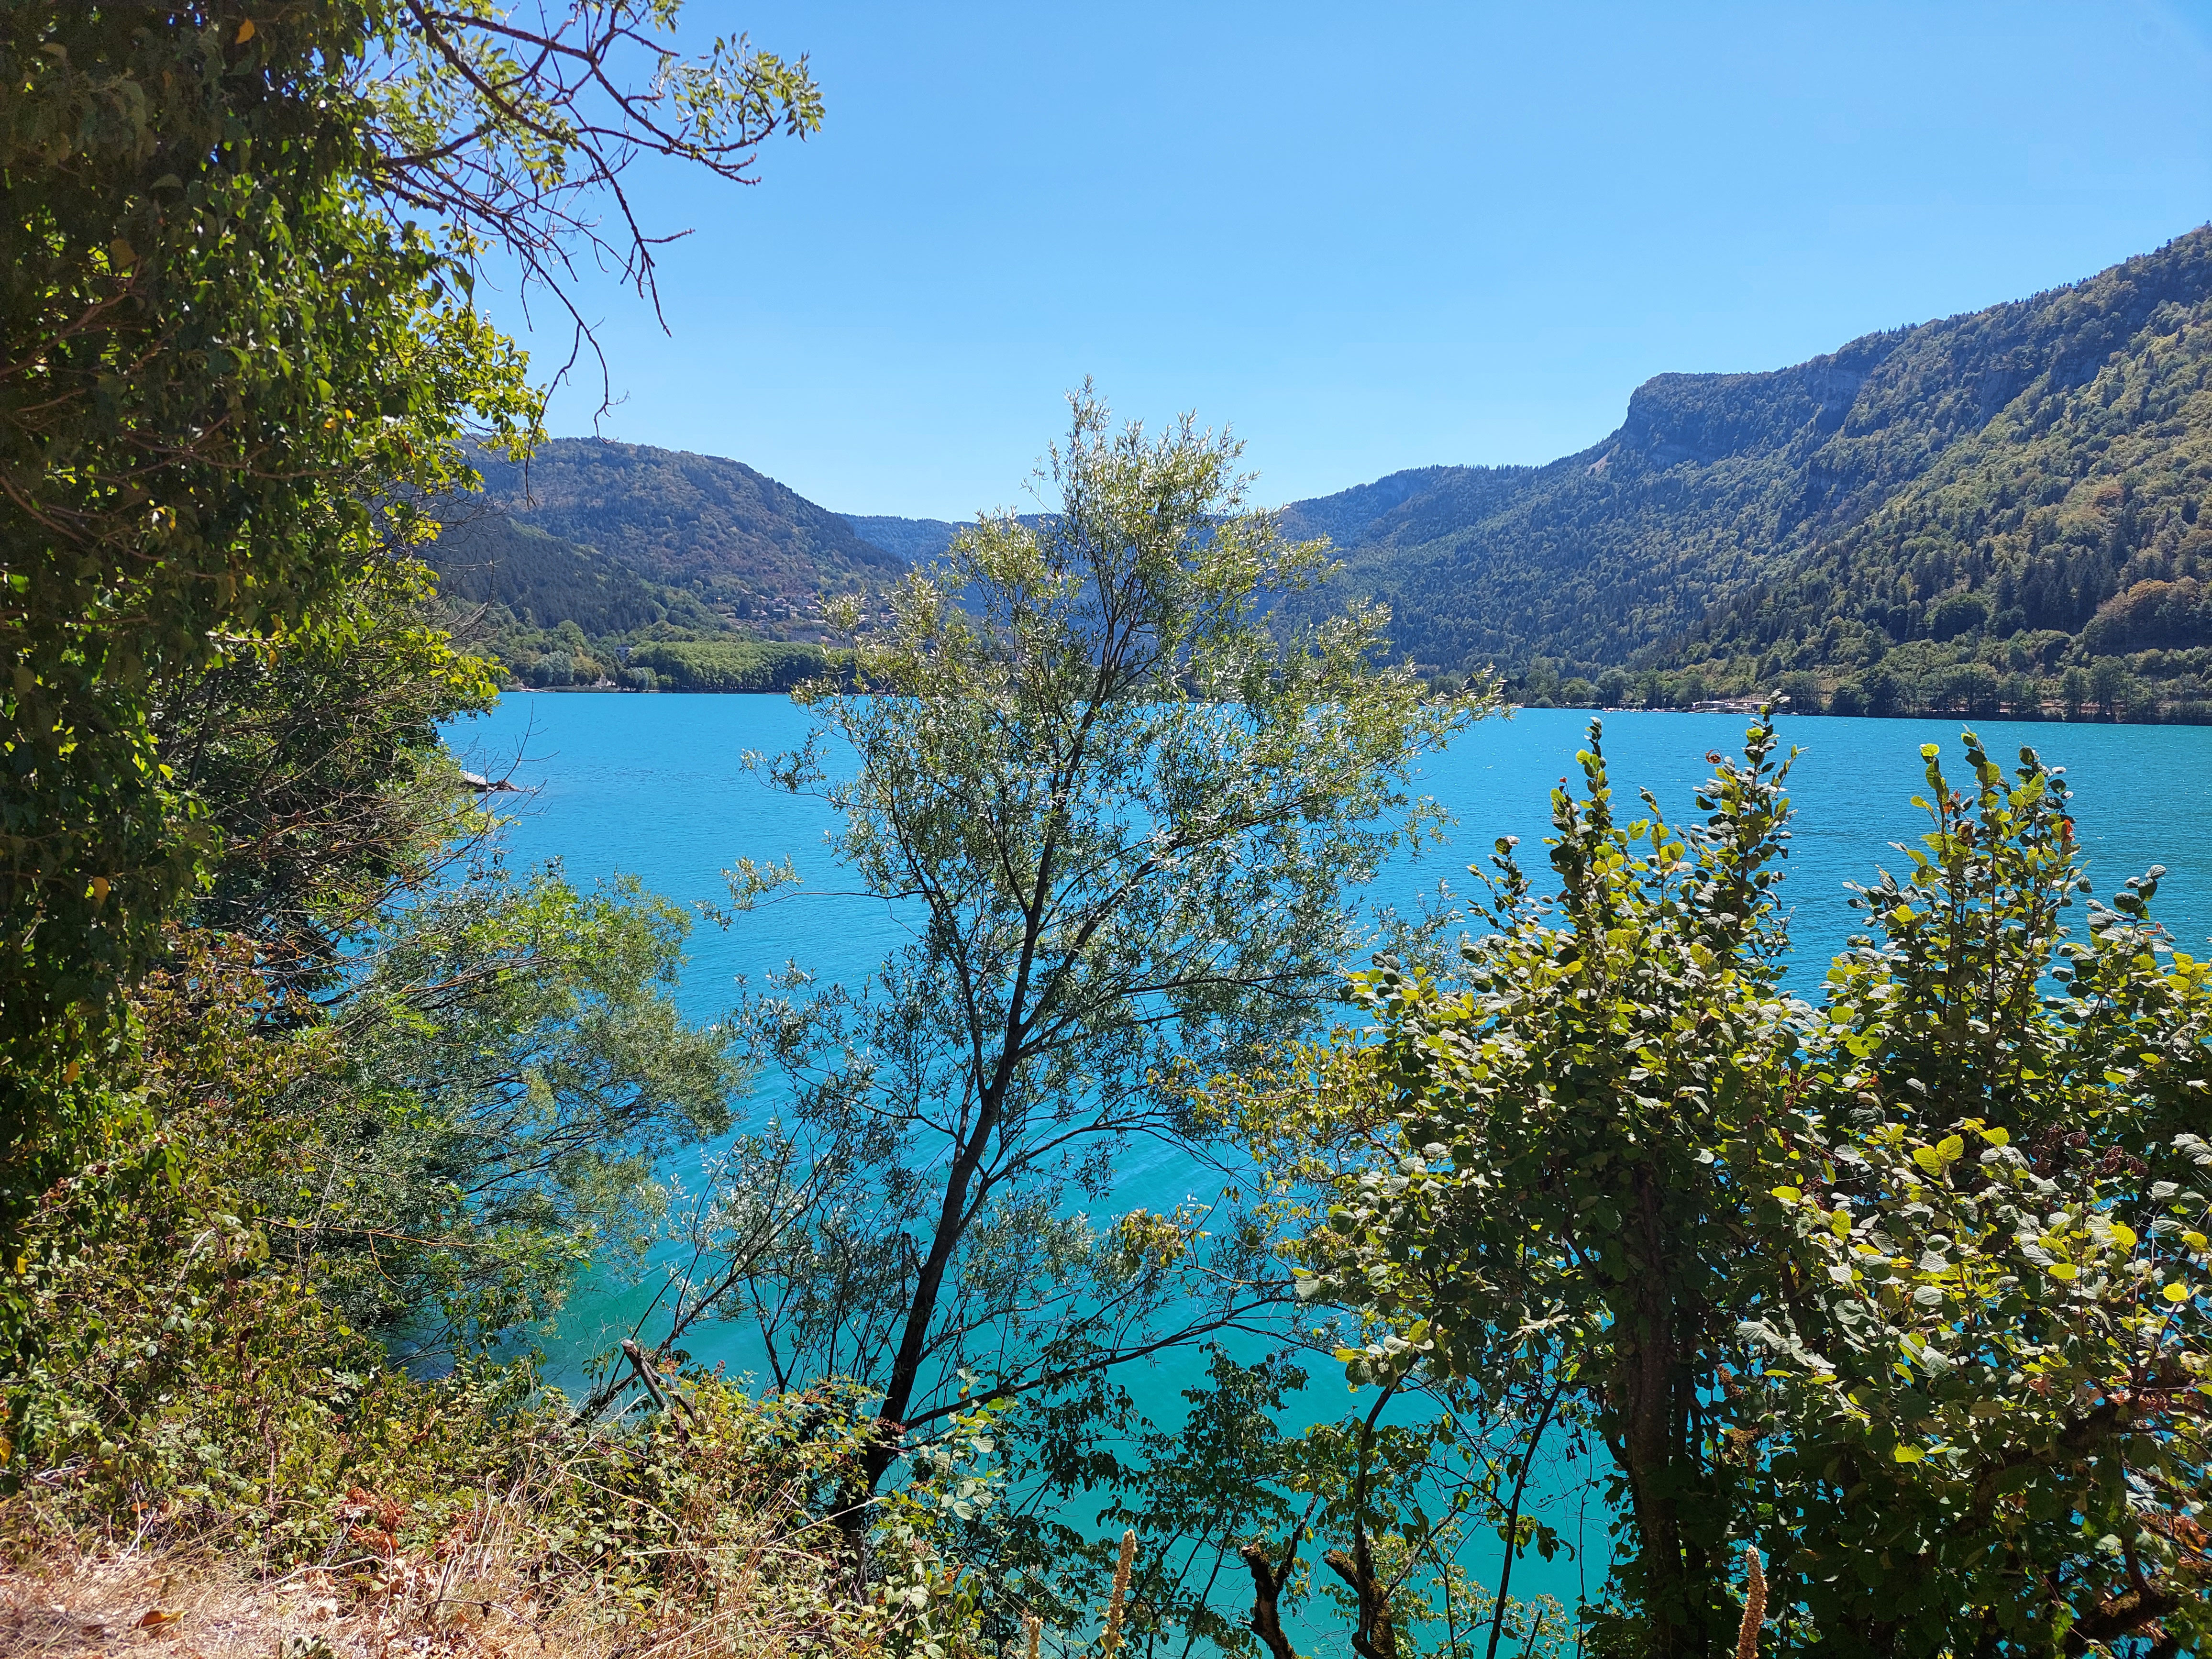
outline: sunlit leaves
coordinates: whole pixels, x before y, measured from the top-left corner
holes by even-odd
[[[7,257],[0,261],[0,475],[5,475],[0,631],[15,667],[0,691],[0,743],[10,785],[0,810],[0,1042],[8,1043],[9,1124],[34,1134],[52,1107],[34,1082],[46,1047],[99,1022],[215,847],[216,836],[158,747],[155,707],[191,676],[313,626],[315,608],[410,546],[423,527],[411,501],[465,480],[462,441],[472,425],[508,440],[532,430],[536,413],[520,356],[441,283],[446,262],[423,234],[376,213],[361,191],[362,106],[344,77],[368,44],[365,9],[333,1],[263,19],[241,46],[234,7],[204,21],[183,13],[155,26],[130,7],[31,4],[9,9],[0,52],[17,95],[0,157],[8,176]]]
[[[1972,787],[1955,788],[1926,750],[1928,836],[1860,895],[1874,929],[1831,965],[1821,1008],[1777,1008],[1771,1045],[1746,1044],[1745,1003],[1723,999],[1675,1012],[1682,987],[1717,988],[1706,910],[1695,902],[1645,905],[1622,877],[1675,881],[1680,856],[1660,831],[1591,836],[1608,821],[1595,769],[1589,805],[1557,800],[1559,927],[1502,852],[1494,934],[1471,951],[1464,991],[1402,975],[1371,980],[1387,1066],[1354,1120],[1374,1154],[1336,1179],[1329,1224],[1308,1235],[1314,1289],[1401,1333],[1417,1313],[1437,1334],[1436,1364],[1503,1389],[1573,1360],[1578,1382],[1638,1352],[1658,1289],[1734,1322],[1685,1328],[1677,1364],[1710,1376],[1689,1415],[1740,1428],[1679,1455],[1711,1514],[1765,1526],[1794,1585],[1793,1638],[1815,1648],[1972,1651],[1992,1631],[2029,1648],[2066,1629],[2096,1640],[2200,1630],[2204,1570],[2197,1543],[2212,1382],[2205,1283],[2212,1152],[2203,1138],[2212,1059],[2212,983],[2149,922],[2159,869],[2087,910],[2086,939],[2061,925],[2087,892],[2061,783],[2030,753],[2008,777],[1968,734]],[[1662,1511],[1637,1492],[1630,1383],[1582,1407],[1613,1435],[1632,1539],[1643,1545]],[[1616,1583],[1639,1616],[1667,1616],[1645,1548]],[[1675,978],[1624,979],[1648,958],[1679,965]],[[1664,1170],[1640,1212],[1632,1200],[1639,1168]],[[1346,1359],[1367,1366],[1388,1349],[1371,1340]],[[1664,1249],[1638,1249],[1639,1219]]]
[[[1759,1433],[1758,1397],[1721,1382],[1747,1370],[1736,1331],[1752,1207],[1796,1202],[1777,1134],[1797,1121],[1784,1086],[1805,1012],[1778,992],[1776,963],[1783,942],[1771,867],[1785,851],[1787,810],[1771,728],[1762,725],[1699,792],[1703,823],[1619,820],[1597,735],[1580,757],[1587,793],[1553,794],[1555,898],[1535,899],[1508,845],[1499,846],[1485,938],[1468,946],[1456,985],[1388,963],[1359,981],[1379,1040],[1350,1050],[1370,1075],[1364,1085],[1303,1107],[1318,1145],[1353,1134],[1374,1160],[1337,1176],[1326,1225],[1306,1235],[1300,1255],[1316,1291],[1364,1316],[1371,1334],[1344,1356],[1354,1382],[1381,1382],[1424,1363],[1504,1407],[1571,1377],[1562,1414],[1614,1448],[1625,1547],[1614,1588],[1641,1640],[1699,1646],[1697,1629],[1735,1628],[1714,1547],[1743,1504],[1744,1464],[1710,1456],[1730,1432]],[[1263,1152],[1291,1139],[1267,1115],[1247,1109]],[[1654,1343],[1670,1357],[1656,1369],[1641,1358]]]
[[[1885,939],[1860,941],[1836,962],[1823,1018],[1808,1042],[1804,1097],[1826,1125],[1813,1170],[1821,1188],[1788,1212],[1805,1295],[1755,1321],[1791,1424],[1779,1462],[1814,1622],[1833,1630],[1909,1629],[1916,1644],[1970,1645],[1993,1627],[2025,1644],[2065,1626],[2118,1637],[2196,1616],[2203,1564],[2185,1544],[2205,1473],[2203,1399],[2212,1334],[2184,1275],[2201,1270],[2209,1184],[2201,1139],[2212,997],[2196,963],[2164,951],[2146,909],[2162,871],[2133,880],[2110,908],[2089,904],[2086,940],[2067,935],[2061,917],[2086,891],[2060,783],[2030,752],[2008,778],[1968,734],[1972,789],[1954,789],[1926,750],[1930,827],[1905,883],[1886,875],[1863,895]],[[1821,1224],[1850,1206],[1850,1231]]]
[[[1246,501],[1236,441],[1181,420],[1158,434],[1117,423],[1087,386],[1039,484],[1044,514],[986,516],[959,535],[941,567],[914,573],[854,640],[851,672],[801,689],[817,729],[799,750],[757,763],[767,782],[824,798],[837,811],[845,884],[888,902],[912,935],[866,982],[825,986],[797,971],[749,989],[739,1026],[751,1052],[789,1085],[775,1135],[826,1183],[822,1196],[735,1279],[725,1305],[758,1320],[775,1363],[796,1377],[834,1370],[881,1383],[889,1419],[935,1421],[963,1364],[1009,1390],[1079,1389],[1097,1370],[1289,1298],[1254,1218],[1209,1195],[1118,1219],[1095,1213],[1147,1138],[1211,1156],[1227,1127],[1194,1098],[1207,1079],[1269,1059],[1301,1037],[1378,933],[1351,902],[1395,852],[1433,840],[1442,813],[1416,787],[1415,762],[1489,705],[1485,695],[1438,702],[1408,670],[1382,666],[1385,617],[1369,609],[1294,626],[1276,603],[1327,574],[1322,545],[1292,541]],[[738,863],[731,872],[733,906],[803,902],[787,871]]]

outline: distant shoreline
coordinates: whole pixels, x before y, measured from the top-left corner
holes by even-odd
[[[1806,713],[1784,708],[1777,708],[1778,714],[1802,720],[1954,720],[1967,724],[2000,722],[2045,725],[2194,726],[2197,722],[2169,720],[2135,721],[2092,715],[2072,720],[2057,709],[2037,714],[2013,712],[1978,715],[1953,711],[1903,711],[1884,715]],[[1504,704],[1507,714],[1557,712],[1587,715],[1660,714],[1756,714],[1760,705],[1750,699],[1706,702],[1686,708],[1644,708],[1543,704]],[[773,690],[709,690],[693,688],[657,687],[649,691],[609,684],[584,686],[538,687],[518,685],[502,688],[500,695],[559,696],[601,694],[635,696],[764,697],[787,699],[791,692]]]

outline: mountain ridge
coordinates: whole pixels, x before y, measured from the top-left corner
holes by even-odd
[[[2068,676],[2118,656],[2154,704],[2212,703],[2212,606],[2179,586],[2211,577],[2212,448],[2212,225],[2076,283],[1982,310],[1865,335],[1803,362],[1763,372],[1657,374],[1633,390],[1619,427],[1595,444],[1540,466],[1419,466],[1278,509],[1287,532],[1330,538],[1342,568],[1316,605],[1362,596],[1391,605],[1396,649],[1441,680],[1495,666],[1529,693],[1613,678],[1652,702],[1771,689],[1790,676],[1797,698],[2044,710]],[[821,639],[823,605],[839,593],[872,595],[905,569],[940,555],[959,526],[940,520],[838,514],[739,462],[599,439],[560,439],[544,447],[528,469],[487,464],[488,506],[520,528],[502,544],[535,562],[535,625],[569,603],[608,623],[659,609],[658,629],[714,628],[801,642]]]
[[[753,623],[774,631],[805,633],[819,622],[823,601],[837,594],[871,592],[904,571],[906,560],[857,534],[845,519],[740,461],[600,438],[556,438],[541,445],[526,465],[487,453],[478,459],[485,504],[520,525],[590,548],[648,580],[690,592],[726,620]]]
[[[1721,659],[1720,647],[1776,645],[1748,593],[1780,583],[1802,591],[1805,574],[1887,510],[1895,515],[2020,400],[2078,402],[2146,332],[2212,324],[2212,228],[2071,284],[1984,310],[1863,337],[1802,364],[1750,374],[1658,375],[1635,390],[1620,428],[1592,447],[1538,468],[1425,468],[1284,508],[1287,525],[1330,532],[1347,568],[1340,587],[1392,603],[1400,646],[1433,667],[1465,670],[1488,659],[1515,672],[1539,656],[1581,670]],[[1961,544],[1914,582],[1922,619],[1904,617],[1875,643],[1861,629],[1847,648],[1790,653],[1797,667],[1856,671],[1889,647],[1925,637],[1924,611],[1953,588],[1972,592],[1982,574]],[[2066,620],[2071,632],[2127,585],[2116,566]],[[1905,512],[1890,535],[1893,554],[1924,538],[1932,528]],[[1384,492],[1385,510],[1362,519],[1358,499],[1396,479],[1416,487]],[[2094,435],[2056,455],[2070,483]],[[2169,440],[2203,434],[2212,410],[2197,410]],[[1801,596],[1796,627],[1830,619]],[[2052,410],[2044,418],[2088,424],[2081,410]]]

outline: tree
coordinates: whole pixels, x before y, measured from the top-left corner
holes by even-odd
[[[2095,659],[2089,671],[2089,695],[2107,719],[2118,720],[2136,688],[2133,676],[2130,673],[2124,660],[2112,656]]]
[[[296,992],[316,993],[333,984],[349,945],[362,929],[373,929],[394,902],[421,892],[441,871],[466,860],[489,823],[441,738],[441,723],[484,709],[496,695],[482,661],[456,646],[424,567],[403,559],[374,567],[363,580],[324,602],[316,628],[256,650],[228,651],[199,672],[178,676],[154,691],[149,727],[174,794],[214,836],[196,891],[179,918],[191,926],[248,939],[265,973]]]
[[[2061,679],[2060,694],[2066,717],[2069,720],[2079,719],[2083,708],[2092,694],[2091,680],[2087,672],[2077,665],[2068,667]]]
[[[1868,714],[1878,717],[1889,717],[1906,711],[1908,698],[1906,689],[1901,686],[1897,678],[1886,668],[1877,665],[1863,676],[1861,684]]]
[[[2197,1513],[2209,1474],[2205,1384],[2212,1379],[2212,1314],[2205,1279],[2212,1208],[2212,976],[2150,921],[2159,867],[2088,914],[2087,938],[2068,938],[2064,914],[2087,893],[2063,781],[2027,749],[2009,780],[1968,732],[1972,784],[1954,788],[1926,746],[1929,830],[1906,878],[1886,876],[1861,892],[1875,934],[1838,959],[1794,1089],[1822,1133],[1767,1200],[1773,1257],[1793,1264],[1753,1325],[1773,1351],[1765,1373],[1780,1386],[1773,1468],[1778,1520],[1798,1543],[1786,1566],[1819,1652],[2069,1651],[2130,1639],[2160,1655],[2201,1649],[2211,1568]]]
[[[1961,713],[1975,718],[1992,717],[1998,714],[2001,702],[2001,684],[1995,670],[1981,661],[1959,665],[1942,676],[1940,696],[1948,712]]]
[[[357,198],[359,102],[326,67],[366,50],[363,15],[329,6],[252,28],[243,9],[21,4],[8,9],[3,51],[15,108],[0,156],[10,181],[0,281],[0,538],[7,562],[0,629],[14,671],[0,697],[9,785],[0,821],[0,1044],[5,1045],[9,1139],[35,1133],[123,981],[157,949],[161,921],[190,884],[210,838],[165,775],[149,716],[161,691],[233,650],[314,628],[313,607],[386,557],[385,531],[409,534],[399,493],[441,491],[459,482],[464,424],[520,437],[534,417],[520,357],[460,301],[435,251],[419,233],[388,223]]]
[[[1734,1386],[1741,1365],[1742,1263],[1752,1234],[1745,1167],[1759,1168],[1772,1122],[1791,1113],[1783,1086],[1799,1032],[1778,981],[1784,939],[1771,891],[1788,815],[1771,724],[1752,732],[1742,763],[1723,763],[1697,797],[1708,819],[1678,830],[1657,817],[1619,822],[1595,727],[1582,756],[1586,797],[1553,793],[1555,902],[1538,902],[1504,841],[1486,919],[1496,931],[1466,947],[1460,989],[1387,963],[1358,981],[1381,1038],[1367,1052],[1368,1095],[1334,1109],[1370,1116],[1383,1160],[1339,1182],[1326,1224],[1303,1241],[1301,1294],[1358,1310],[1376,1326],[1371,1340],[1343,1354],[1354,1382],[1389,1386],[1421,1367],[1476,1389],[1508,1430],[1508,1467],[1526,1469],[1551,1425],[1585,1425],[1610,1452],[1621,1539],[1601,1651],[1710,1655],[1737,1624],[1728,1583],[1730,1527],[1746,1513],[1753,1470],[1720,1449],[1759,1416],[1756,1401]]]
[[[1383,617],[1362,608],[1287,638],[1272,633],[1268,605],[1324,574],[1320,545],[1284,540],[1269,514],[1247,510],[1235,442],[1179,422],[1158,439],[1119,428],[1086,386],[1048,470],[1054,497],[1042,519],[988,518],[960,535],[945,564],[896,588],[876,632],[857,635],[851,684],[822,679],[795,694],[818,722],[805,748],[763,765],[777,787],[824,797],[844,818],[837,846],[856,884],[909,921],[915,937],[866,987],[817,987],[797,970],[750,998],[740,1016],[754,1055],[788,1080],[787,1118],[750,1147],[714,1213],[721,1268],[678,1289],[666,1347],[691,1320],[722,1310],[754,1321],[777,1380],[846,1374],[881,1390],[879,1431],[856,1481],[864,1495],[891,1467],[900,1432],[956,1412],[963,1369],[1000,1394],[1048,1391],[1218,1325],[1256,1302],[1249,1230],[1209,1231],[1202,1207],[1089,1222],[1121,1160],[1148,1139],[1203,1152],[1212,1133],[1189,1104],[1188,1087],[1303,1030],[1362,937],[1342,896],[1436,826],[1438,809],[1412,789],[1413,763],[1486,706],[1486,696],[1433,704],[1408,670],[1376,670]],[[742,865],[734,878],[739,904],[757,902],[790,876]]]
[[[235,652],[162,696],[151,724],[177,791],[221,836],[199,891],[168,933],[167,955],[206,967],[173,976],[187,986],[202,975],[258,987],[230,1042],[246,1070],[283,1061],[289,1079],[202,1114],[197,1132],[286,1261],[354,1327],[413,1347],[466,1348],[492,1342],[551,1309],[587,1264],[629,1258],[659,1205],[653,1160],[726,1126],[735,1079],[724,1031],[684,1023],[671,1000],[685,917],[624,881],[582,895],[551,869],[512,878],[496,854],[496,830],[442,743],[441,723],[484,707],[491,694],[483,663],[457,648],[421,566],[398,562],[325,604],[319,629],[256,653]],[[170,1034],[145,1028],[159,999],[139,1008],[138,1038],[156,1048]]]
[[[313,0],[273,9],[231,1],[16,0],[0,16],[9,110],[0,157],[9,186],[0,269],[0,635],[10,666],[0,691],[0,1103],[1,1224],[51,1170],[58,1127],[98,1109],[120,990],[160,953],[162,926],[198,881],[217,838],[164,768],[155,712],[210,667],[318,631],[327,606],[433,531],[422,502],[471,483],[467,444],[526,445],[540,407],[521,356],[471,305],[474,265],[495,243],[557,285],[566,248],[600,246],[582,209],[611,195],[630,156],[657,150],[738,179],[768,133],[811,130],[820,102],[803,70],[737,43],[690,64],[657,39],[677,10],[663,0],[593,0],[537,32],[489,7],[411,0]],[[623,206],[629,271],[649,289],[651,241]]]
[[[665,1200],[653,1166],[674,1150],[726,1130],[738,1076],[724,1029],[689,1024],[672,1001],[686,915],[624,879],[580,894],[553,868],[516,880],[491,867],[398,910],[356,946],[343,988],[306,1038],[313,1062],[269,1108],[284,1145],[251,1186],[282,1258],[295,1266],[350,1323],[410,1351],[465,1354],[549,1316],[584,1270],[637,1265]]]
[[[1764,862],[1779,846],[1784,813],[1761,732],[1705,793],[1712,819],[1674,841],[1656,823],[1616,830],[1595,749],[1588,804],[1554,798],[1562,925],[1549,924],[1505,858],[1492,936],[1470,946],[1463,989],[1385,967],[1364,981],[1380,1036],[1339,1050],[1330,1090],[1308,1104],[1310,1144],[1352,1128],[1369,1156],[1321,1172],[1330,1217],[1302,1246],[1310,1293],[1363,1313],[1370,1339],[1343,1356],[1362,1382],[1436,1372],[1521,1407],[1507,1467],[1525,1467],[1551,1415],[1533,1407],[1552,1389],[1569,1422],[1594,1428],[1613,1462],[1625,1544],[1593,1631],[1601,1652],[1714,1651],[1734,1623],[1723,1542],[1758,1541],[1771,1558],[1770,1650],[1830,1654],[2190,1652],[2204,1641],[2209,1562],[2196,1507],[2207,1477],[2212,1251],[2212,975],[2151,925],[2157,868],[2090,914],[2087,939],[2069,939],[2062,919],[2086,891],[2063,785],[2027,750],[2008,780],[1967,732],[1972,787],[1954,790],[1926,747],[1929,829],[1903,877],[1886,873],[1860,890],[1872,931],[1835,960],[1817,1011],[1774,993]]]

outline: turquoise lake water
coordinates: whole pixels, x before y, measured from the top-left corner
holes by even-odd
[[[780,696],[510,695],[489,714],[453,727],[449,741],[471,769],[512,776],[531,793],[499,798],[514,815],[507,842],[516,862],[556,858],[582,883],[621,871],[684,904],[724,897],[720,872],[742,855],[765,861],[789,857],[818,885],[836,885],[825,808],[771,793],[744,769],[744,751],[787,748],[805,733],[805,716]],[[2106,895],[2155,862],[2167,866],[2155,910],[2183,950],[2203,951],[2212,926],[2212,728],[1996,723],[1978,726],[1993,757],[2008,763],[2024,743],[2065,769],[2092,877]],[[1910,799],[1923,788],[1919,745],[1939,743],[1954,780],[1966,779],[1956,722],[1800,718],[1783,720],[1782,736],[1804,750],[1790,777],[1797,811],[1783,896],[1794,910],[1793,980],[1810,997],[1829,957],[1856,927],[1844,884],[1905,862],[1889,846],[1923,834],[1927,821]],[[1486,858],[1498,836],[1518,835],[1522,864],[1540,884],[1550,788],[1575,769],[1589,717],[1577,710],[1532,710],[1479,725],[1426,764],[1422,786],[1457,818],[1449,846],[1388,874],[1367,896],[1404,906],[1441,878],[1469,890],[1465,866]],[[825,980],[860,980],[901,936],[896,920],[878,902],[827,896],[763,908],[726,932],[703,923],[692,936],[681,997],[693,1016],[713,1018],[732,1005],[734,979],[797,961]],[[1711,772],[1706,752],[1740,749],[1744,715],[1633,713],[1605,717],[1605,747],[1620,811],[1631,816],[1636,788],[1648,786],[1671,816],[1692,814],[1693,787]],[[1515,1592],[1573,1597],[1579,1584],[1602,1580],[1602,1510],[1570,1481],[1547,1481],[1546,1510],[1571,1539],[1581,1528],[1598,1554],[1577,1565],[1525,1559],[1515,1571]],[[576,1298],[550,1350],[556,1365],[612,1342],[640,1301],[623,1286],[600,1286]],[[1172,1206],[1199,1175],[1168,1154],[1152,1151],[1123,1167],[1116,1207]],[[1138,1378],[1132,1390],[1172,1415],[1197,1366],[1170,1358]],[[1307,1393],[1315,1417],[1334,1417],[1350,1407],[1340,1377],[1324,1364]],[[743,1342],[728,1329],[691,1342],[695,1357],[746,1369]],[[1469,1562],[1487,1583],[1492,1565]]]

